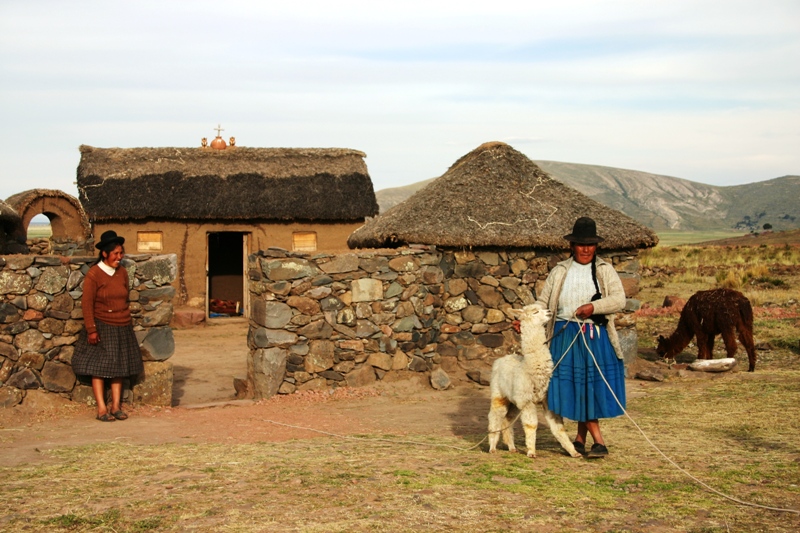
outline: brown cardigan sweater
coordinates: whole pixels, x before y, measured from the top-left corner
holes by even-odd
[[[106,324],[117,326],[124,326],[132,323],[128,300],[129,293],[128,284],[128,275],[126,269],[121,266],[117,268],[113,276],[106,274],[98,265],[94,265],[89,270],[84,280],[81,304],[83,312],[84,322],[87,333],[93,333],[97,331],[95,318]]]

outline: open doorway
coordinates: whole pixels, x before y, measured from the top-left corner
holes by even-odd
[[[207,314],[209,318],[246,316],[248,291],[245,286],[246,280],[245,272],[248,249],[248,234],[243,232],[212,232],[207,235],[208,246],[207,269]]]

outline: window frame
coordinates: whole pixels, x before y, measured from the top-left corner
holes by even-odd
[[[144,253],[162,252],[164,250],[163,235],[163,231],[137,231],[137,252]],[[157,236],[158,240],[148,240],[146,241],[141,238],[146,235],[149,236]],[[154,246],[157,245],[157,248]]]
[[[318,236],[316,231],[294,231],[292,234],[292,250],[299,252],[313,252],[317,251],[318,247]],[[298,243],[299,237],[307,237],[305,238],[313,237],[313,248],[307,245],[305,246],[301,246],[302,242]]]

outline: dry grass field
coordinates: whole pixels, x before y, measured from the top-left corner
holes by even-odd
[[[763,244],[756,246],[694,246],[658,247],[643,254],[641,258],[643,274],[641,298],[645,308],[639,312],[639,325],[640,349],[645,351],[653,345],[653,338],[659,334],[669,335],[676,327],[678,315],[659,308],[667,295],[687,299],[697,291],[718,287],[737,289],[748,297],[754,308],[754,335],[760,350],[759,358],[763,364],[777,357],[784,368],[797,368],[800,359],[792,356],[798,353],[800,337],[797,327],[800,307],[800,246],[786,244],[777,246]],[[721,341],[715,345],[715,353],[724,354]],[[741,346],[739,356],[746,360]]]
[[[626,417],[603,422],[611,456],[595,461],[568,458],[548,431],[540,426],[537,459],[503,451],[490,455],[483,439],[489,402],[485,388],[466,387],[444,392],[333,400],[301,409],[295,404],[277,400],[229,410],[210,431],[198,421],[203,414],[180,411],[192,427],[181,428],[169,442],[143,444],[140,439],[106,436],[91,444],[67,445],[47,432],[47,420],[31,428],[47,436],[50,446],[37,448],[40,458],[0,468],[0,529],[7,531],[278,531],[469,531],[731,532],[787,532],[800,530],[800,515],[741,505],[708,492],[663,459]],[[638,297],[646,304],[638,319],[642,355],[652,355],[654,334],[672,332],[678,316],[659,309],[665,295],[689,296],[697,290],[726,285],[743,291],[755,304],[755,337],[760,349],[756,371],[674,378],[663,382],[628,381],[628,413],[660,449],[690,473],[725,494],[757,505],[800,510],[800,249],[796,247],[677,247],[659,247],[640,257],[645,272]],[[347,438],[301,432],[289,440],[275,440],[275,427],[264,421],[281,416],[299,425],[320,425]],[[14,446],[14,426],[0,430],[0,446]],[[345,412],[351,423],[335,422]],[[747,358],[740,348],[740,369]]]
[[[49,223],[33,223],[29,225],[27,233],[27,238],[30,239],[45,238],[49,238],[52,234],[52,229]]]

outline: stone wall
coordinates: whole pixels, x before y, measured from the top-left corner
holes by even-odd
[[[23,255],[0,256],[0,385],[0,406],[7,407],[23,402],[27,390],[40,389],[67,397],[75,401],[94,403],[90,383],[73,374],[71,360],[78,334],[83,328],[81,301],[84,276],[96,258]],[[172,405],[172,364],[167,360],[174,351],[174,341],[169,324],[173,310],[171,301],[175,291],[169,284],[176,278],[176,255],[128,255],[123,261],[130,278],[130,298],[135,332],[140,344],[145,367],[144,374],[132,381],[125,381],[124,400],[155,405]]]
[[[518,345],[519,337],[511,327],[511,310],[534,302],[551,268],[567,255],[541,251],[448,251],[422,246],[392,250],[374,250],[333,255],[292,253],[274,247],[249,256],[251,311],[248,344],[250,348],[247,383],[238,392],[259,398],[302,390],[365,385],[381,379],[392,380],[414,372],[429,373],[432,386],[445,389],[453,379],[470,379],[487,384],[492,362]],[[603,255],[619,272],[629,300],[626,311],[616,318],[626,360],[635,357],[637,342],[633,312],[639,303],[631,298],[638,292],[639,268],[635,250]]]
[[[92,239],[86,240],[78,240],[62,237],[53,237],[49,238],[42,238],[28,239],[26,242],[30,255],[51,255],[66,256],[70,257],[75,256],[80,256],[93,253],[94,248]]]

